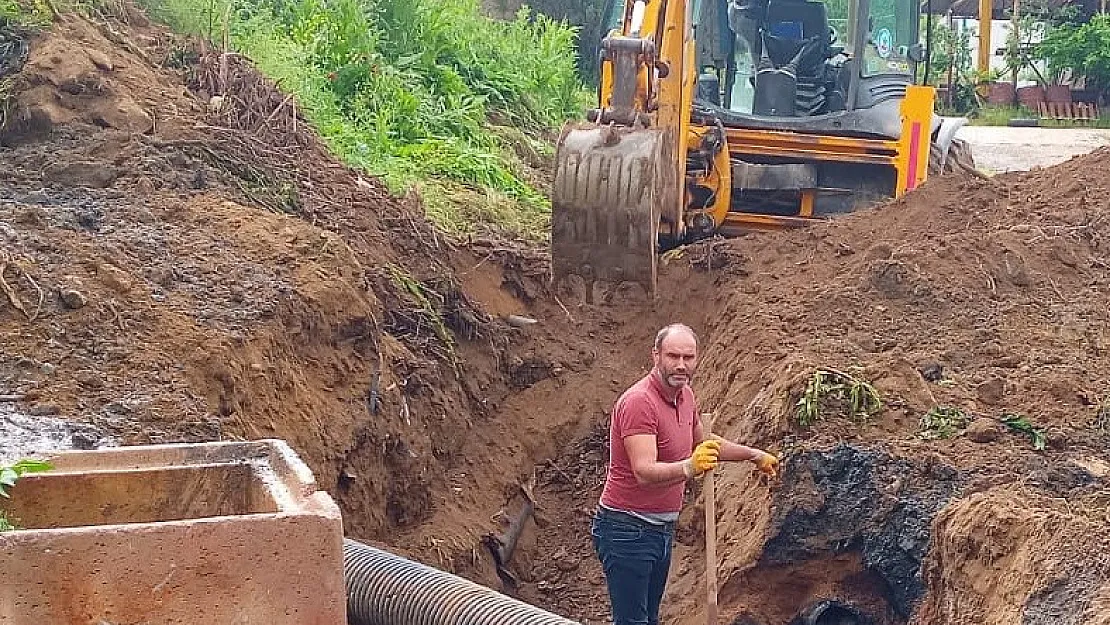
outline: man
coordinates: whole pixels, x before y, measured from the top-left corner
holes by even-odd
[[[606,576],[614,625],[656,625],[670,564],[675,523],[682,508],[685,481],[716,467],[719,461],[752,461],[765,474],[775,476],[779,460],[774,455],[711,435],[707,440],[700,424],[695,396],[689,385],[697,365],[697,339],[690,327],[680,324],[670,324],[657,332],[652,352],[653,370],[623,393],[614,406],[610,428],[610,459],[605,485],[590,529],[595,549]]]

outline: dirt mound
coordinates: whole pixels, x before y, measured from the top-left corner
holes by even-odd
[[[1095,623],[1110,623],[1107,600],[1110,596],[1106,573],[1110,567],[1110,542],[1107,538],[1106,492],[1081,499],[1048,498],[1019,487],[1007,487],[970,495],[945,510],[935,521],[938,535],[926,577],[933,591],[920,610],[921,623],[981,623],[988,625],[1019,622],[1032,625]]]
[[[1107,487],[1106,476],[1082,467],[1110,461],[1110,434],[1104,425],[1110,391],[1110,193],[1108,155],[1104,150],[1048,170],[996,178],[953,177],[934,180],[907,198],[799,232],[764,235],[698,245],[689,256],[720,265],[721,305],[708,322],[710,338],[701,367],[701,397],[718,413],[723,433],[785,452],[788,464],[782,484],[763,485],[745,469],[729,469],[723,477],[726,496],[718,505],[720,529],[731,545],[723,551],[722,603],[735,614],[747,612],[760,623],[785,623],[801,601],[824,592],[856,599],[862,586],[877,589],[882,601],[870,611],[879,623],[973,622],[935,612],[952,593],[985,603],[1037,585],[956,588],[946,564],[925,577],[921,566],[962,556],[933,547],[933,537],[953,530],[935,515],[971,493],[1026,485],[1031,503],[1054,497],[1075,501]],[[871,418],[850,417],[834,399],[836,377],[812,386],[817,369],[872,383],[885,408]],[[700,614],[697,601],[684,599],[697,588],[679,583],[672,597],[676,617]],[[812,427],[798,425],[807,386],[826,410]],[[793,580],[782,604],[767,601],[768,580]],[[1057,593],[1087,592],[1099,585],[1063,575]],[[834,445],[845,440],[860,450],[848,459]],[[692,570],[699,566],[700,550],[694,550],[681,565]],[[1025,593],[1015,604],[1032,614],[1034,598]],[[967,523],[989,523],[992,512],[967,517]]]
[[[144,133],[151,131],[159,120],[196,111],[197,103],[181,97],[181,89],[174,89],[165,72],[150,62],[148,53],[115,30],[95,28],[89,21],[63,16],[52,28],[53,35],[35,42],[25,64],[17,75],[12,90],[17,94],[2,134],[2,142],[9,143],[30,140],[49,132],[53,127],[82,123],[129,132]],[[134,35],[144,38],[147,45],[156,44],[155,31],[147,27]],[[183,104],[187,106],[183,111],[177,107]]]
[[[714,396],[724,397],[735,383],[752,384],[747,365],[757,353],[761,364],[775,362],[774,376],[804,363],[853,373],[876,384],[892,415],[859,433],[883,436],[917,427],[919,417],[935,406],[957,406],[974,416],[1025,415],[1047,430],[1048,444],[1057,448],[1099,442],[1093,425],[1102,399],[1110,391],[1107,301],[1110,283],[1106,258],[1110,251],[1110,187],[1106,151],[1100,151],[1048,170],[997,179],[942,178],[903,200],[808,229],[805,233],[752,237],[731,243],[736,290],[725,300],[706,364],[711,371],[732,371],[733,381],[717,375],[703,381]],[[743,357],[738,359],[731,345],[745,345]]]
[[[1053,554],[1009,556],[1038,543],[1019,538],[1047,519],[1105,535],[1110,519],[1101,514],[1110,463],[1110,224],[1109,153],[1101,151],[1048,170],[988,179],[967,176],[936,179],[905,199],[801,231],[763,234],[690,246],[664,275],[661,289],[668,301],[686,300],[707,340],[697,384],[705,408],[716,411],[718,432],[786,454],[783,479],[770,484],[743,466],[726,468],[719,479],[717,503],[722,615],[739,624],[783,625],[816,600],[835,599],[854,606],[875,623],[974,623],[986,609],[1000,622],[1048,623],[1068,598],[1077,601],[1079,622],[1099,622],[1107,615],[1103,577],[1082,572],[1105,567],[1098,555],[1084,555],[1079,531],[1062,533],[1053,544]],[[541,472],[541,495],[573,511],[540,531],[538,552],[531,552],[531,599],[590,621],[605,617],[605,588],[588,543],[559,536],[588,536],[589,508],[598,496],[606,462],[604,431],[599,429]],[[665,615],[673,623],[704,622],[703,510],[696,487],[682,518]],[[869,419],[847,413],[848,393],[838,400],[835,375],[811,387],[817,369],[873,384],[883,407]],[[702,298],[687,294],[673,266],[689,265],[715,281]],[[799,408],[808,386],[823,409],[814,425],[799,424]],[[979,565],[981,549],[960,536],[982,536],[994,551],[990,565]],[[999,536],[996,514],[1012,527]]]

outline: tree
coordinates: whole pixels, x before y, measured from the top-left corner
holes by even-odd
[[[1096,90],[1104,97],[1110,94],[1110,13],[1093,16],[1090,22],[1078,26],[1065,24],[1049,31],[1045,38],[1037,48],[1037,55],[1047,62],[1050,73],[1058,73],[1066,70],[1071,72],[1073,80],[1083,79],[1088,88]]]

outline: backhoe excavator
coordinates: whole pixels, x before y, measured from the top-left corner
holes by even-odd
[[[926,49],[919,42],[919,4],[910,0],[610,0],[604,16],[609,32],[601,43],[598,107],[586,112],[586,121],[566,124],[558,140],[552,198],[552,278],[558,283],[574,275],[584,280],[591,298],[595,283],[638,283],[655,296],[658,256],[662,251],[714,234],[730,236],[746,230],[801,226],[902,194],[920,185],[929,174],[969,166],[970,154],[954,134],[967,120],[934,115],[934,89],[913,83]]]

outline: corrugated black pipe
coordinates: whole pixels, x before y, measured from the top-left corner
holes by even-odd
[[[792,619],[788,625],[872,625],[873,621],[869,617],[854,606],[834,600],[820,600],[804,608]]]
[[[372,547],[350,539],[344,539],[344,572],[347,591],[347,612],[349,625],[578,625],[574,622],[462,578]]]

